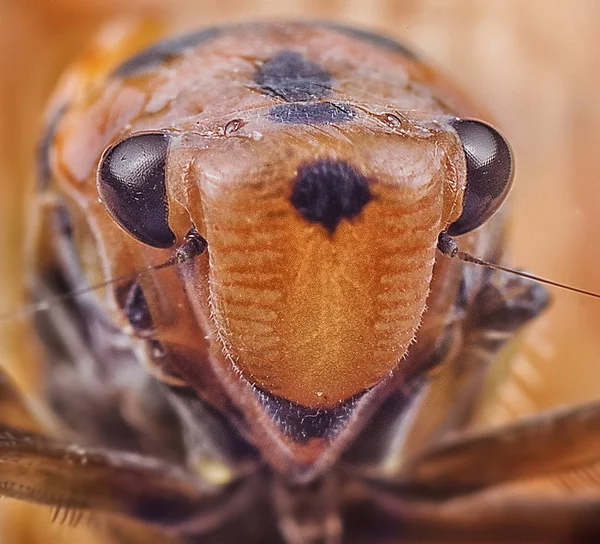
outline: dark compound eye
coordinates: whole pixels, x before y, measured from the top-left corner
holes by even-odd
[[[175,243],[175,236],[168,224],[168,204],[166,192],[165,169],[169,138],[163,133],[145,133],[133,136],[117,144],[105,152],[100,165],[97,178],[97,186],[103,204],[120,226],[141,242],[157,248],[169,248]]]
[[[458,220],[451,224],[447,231],[450,236],[458,236],[476,229],[494,215],[506,198],[512,185],[513,177],[513,158],[509,145],[502,135],[490,126],[480,121],[459,119],[452,123],[461,141],[465,153],[467,168],[467,184],[463,200],[463,211]]]

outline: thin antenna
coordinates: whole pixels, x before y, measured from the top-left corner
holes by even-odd
[[[62,294],[49,297],[46,299],[38,302],[27,304],[0,314],[0,323],[18,317],[22,317],[39,312],[47,311],[53,304],[89,293],[111,285],[134,280],[142,276],[151,272],[160,270],[184,263],[200,255],[207,248],[207,242],[194,228],[186,235],[184,243],[177,249],[174,256],[162,263],[150,266],[139,271],[133,273],[120,276],[89,286]]]
[[[538,276],[533,274],[490,262],[474,257],[467,253],[460,251],[454,239],[444,232],[439,235],[438,242],[438,249],[445,255],[451,258],[455,258],[463,261],[487,267],[492,269],[509,273],[544,284],[585,295],[595,298],[600,299],[600,294],[564,284]]]

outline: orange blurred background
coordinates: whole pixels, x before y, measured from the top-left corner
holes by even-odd
[[[270,18],[328,18],[382,30],[412,46],[486,107],[512,143],[517,157],[517,182],[511,200],[515,215],[511,244],[513,265],[577,286],[600,291],[600,257],[596,250],[600,236],[600,53],[600,2],[589,0],[238,0],[0,0],[0,312],[22,304],[19,288],[23,272],[22,250],[26,226],[25,205],[34,169],[34,149],[39,136],[44,105],[62,69],[102,24],[113,18],[156,15],[181,30],[225,21]],[[525,349],[504,381],[499,383],[479,411],[479,424],[498,423],[549,407],[600,398],[600,302],[576,294],[554,291],[555,304],[530,330]]]

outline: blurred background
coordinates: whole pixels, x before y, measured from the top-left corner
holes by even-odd
[[[19,287],[23,274],[22,251],[26,227],[25,206],[34,168],[34,152],[45,104],[60,73],[101,25],[112,18],[156,15],[181,30],[229,20],[289,18],[326,18],[381,30],[409,44],[485,107],[513,144],[517,159],[517,181],[511,200],[514,212],[514,226],[510,243],[513,265],[577,286],[600,291],[598,242],[600,235],[600,103],[597,98],[600,79],[600,2],[589,0],[240,0],[0,0],[0,312],[22,304]],[[600,398],[600,302],[575,294],[553,290],[555,304],[528,332],[526,345],[512,369],[484,401],[476,420],[481,424],[500,423],[544,408]],[[14,336],[6,341],[2,357],[9,357],[9,349],[25,339]]]

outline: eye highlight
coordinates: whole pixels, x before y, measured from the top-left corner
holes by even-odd
[[[98,170],[97,186],[102,202],[107,210],[122,228],[141,242],[157,248],[167,248],[173,246],[176,240],[175,236],[168,224],[168,204],[166,190],[165,168],[169,141],[164,133],[144,133],[129,137],[105,151]]]
[[[493,216],[507,197],[511,187],[514,175],[513,158],[510,146],[502,135],[494,128],[480,121],[459,119],[451,123],[460,138],[465,155],[467,168],[467,183],[463,200],[463,211],[459,219],[450,225],[447,232],[450,236],[458,236],[474,230],[480,226]]]

